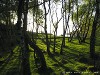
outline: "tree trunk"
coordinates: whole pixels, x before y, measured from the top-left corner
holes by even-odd
[[[22,14],[23,4],[24,0],[19,0],[19,3],[17,13],[18,21],[17,19],[17,24],[16,25],[18,30],[20,30],[22,21],[21,22]]]
[[[25,4],[24,2],[24,7],[27,7],[25,8],[24,9],[24,17],[23,24],[24,22],[23,27],[23,33],[24,45],[24,49],[22,49],[22,67],[23,75],[31,75],[30,67],[29,56],[30,56],[29,53],[28,42],[28,38],[27,40],[25,33],[26,35],[27,25],[27,18],[28,8],[28,4],[29,0],[26,0]]]
[[[55,51],[56,41],[55,30],[54,33],[54,47],[53,51],[55,54]]]
[[[47,15],[46,11],[45,2],[44,0],[44,4],[42,5],[44,5],[45,17],[45,27],[44,27],[46,38],[47,50],[48,55],[52,54],[50,52],[50,44],[48,39],[47,28],[47,23],[46,25],[47,20],[46,15]]]
[[[66,31],[69,26],[68,22],[69,24],[70,12],[70,0],[68,1],[69,3],[69,11],[68,9],[69,13],[67,18],[66,13],[68,12],[65,11],[65,25],[66,25],[63,29],[63,37],[61,47],[60,54],[62,54],[63,47],[65,47],[65,39]],[[64,0],[65,4],[65,9],[64,10],[66,10],[66,1]]]
[[[18,31],[18,35],[20,39],[20,42],[19,43],[21,47],[22,59],[23,57],[21,64],[22,64],[21,71],[21,75],[31,75],[30,72],[29,58],[27,57],[29,57],[28,46],[28,41],[25,35],[27,27],[27,12],[29,11],[25,11],[24,14],[24,19],[23,32],[21,26],[22,20],[21,22],[22,16],[22,12],[24,5],[24,0],[19,0],[18,11],[17,12],[18,20],[16,26]],[[26,1],[27,3],[26,4],[26,8],[24,9],[29,10],[27,9],[28,7],[28,1]],[[22,35],[22,33],[23,33],[23,34]]]
[[[86,38],[89,30],[90,22],[91,19],[89,17],[89,13],[90,15],[91,17],[92,12],[91,15],[90,12],[91,11],[89,11],[88,11],[86,17],[85,25],[84,32],[82,37],[81,42],[85,43]],[[89,10],[90,10],[91,1],[92,0],[89,0],[89,4],[88,9]],[[87,23],[88,21],[89,18],[89,23]]]
[[[90,40],[90,56],[91,58],[95,58],[95,37],[96,29],[98,22],[98,20],[100,16],[99,14],[100,14],[99,4],[99,0],[96,0],[96,11],[93,24],[92,26],[92,30]]]

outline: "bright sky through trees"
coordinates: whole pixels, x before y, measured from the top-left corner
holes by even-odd
[[[51,15],[49,12],[47,16],[47,30],[49,34],[50,32],[50,23],[51,25],[51,32],[53,35],[54,29],[54,28],[53,24],[55,24],[57,22],[57,18],[58,16],[58,20],[59,20],[61,21],[58,23],[57,35],[62,35],[63,33],[63,19],[62,19],[60,20],[60,18],[62,17],[62,11],[61,13],[62,7],[61,2],[57,2],[56,4],[54,3],[51,4]],[[28,24],[27,29],[28,31],[32,31],[33,30],[33,32],[36,32],[36,23],[34,23],[35,24],[34,29],[33,28],[33,15],[31,12],[28,12]],[[72,30],[73,24],[70,18],[69,22],[70,33]],[[39,24],[39,32],[42,32],[40,31],[44,32],[44,28],[41,26],[44,26],[44,22],[43,25],[40,26]],[[46,2],[46,5],[47,13],[49,8],[48,6],[48,2]],[[43,5],[40,5],[40,9],[44,10]],[[15,23],[17,23],[17,19],[15,17]],[[53,23],[52,22],[51,18],[53,18]],[[69,29],[67,29],[67,34],[69,30]],[[56,16],[56,11],[57,13],[57,17]],[[68,16],[68,15],[67,14],[67,16]],[[17,16],[16,15],[16,17],[17,17]]]
[[[57,22],[57,18],[58,17],[58,21],[61,17],[62,16],[61,12],[62,14],[61,10],[62,6],[61,7],[61,2],[56,3],[58,4],[52,3],[51,6],[51,13],[52,14],[48,13],[47,18],[47,30],[49,34],[50,32],[50,23],[51,25],[51,32],[53,35],[54,28],[53,24],[55,24]],[[31,31],[33,30],[33,19],[32,14],[28,13],[28,30]],[[58,31],[57,35],[62,35],[63,33],[63,21],[62,18],[58,24],[58,30],[56,31]],[[42,26],[44,26],[44,24],[41,26],[39,26],[39,32],[43,31],[41,32],[45,31],[44,30]],[[71,21],[72,20],[69,21],[70,31],[72,31],[72,27],[73,25]],[[46,3],[46,6],[48,12],[49,6],[48,8],[48,3]],[[36,30],[35,27],[36,29],[36,24],[35,22],[34,33]],[[40,6],[41,9],[43,9],[43,6]],[[53,18],[53,23],[52,22],[51,18]],[[56,11],[57,13],[57,17],[56,18]]]

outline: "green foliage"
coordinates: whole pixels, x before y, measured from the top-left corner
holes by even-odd
[[[54,0],[55,3],[59,2],[61,0]]]
[[[16,5],[19,5],[16,3],[19,3],[15,0],[14,1],[12,0],[1,0],[0,3],[0,22],[2,23],[6,23],[6,25],[8,21],[8,25],[10,20],[11,22],[11,18],[12,19],[14,14],[17,10],[16,11],[17,7]]]

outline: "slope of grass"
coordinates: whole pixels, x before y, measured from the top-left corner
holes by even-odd
[[[43,42],[43,39],[37,39],[36,43],[39,47],[44,53],[44,54],[46,61],[48,69],[45,73],[40,73],[38,70],[38,69],[35,64],[34,57],[34,52],[30,52],[30,66],[32,75],[94,75],[93,71],[91,70],[93,67],[93,62],[95,61],[89,57],[89,44],[87,43],[79,44],[76,38],[75,40],[74,38],[73,42],[69,42],[67,41],[68,39],[66,38],[66,45],[63,49],[63,54],[61,55],[59,54],[62,40],[62,38],[57,38],[56,41],[56,51],[57,52],[53,53],[53,39],[51,39],[50,50],[52,54],[52,56],[48,56],[47,51],[46,53],[46,48],[45,39]],[[15,47],[13,56],[11,58],[9,62],[3,67],[1,68],[0,66],[0,75],[19,75],[21,66],[20,61],[21,61],[21,57],[19,56],[20,54],[20,49],[17,45],[17,47]],[[96,47],[96,53],[99,53],[100,47],[98,44]],[[97,62],[96,63],[96,67],[97,66],[100,66],[99,63],[100,62],[99,59],[94,60]],[[40,37],[44,34],[39,34],[38,37]],[[30,50],[35,51],[30,47],[29,46]],[[100,68],[98,67],[98,70],[100,70]],[[86,40],[89,42],[89,39]],[[96,75],[100,75],[100,73],[98,74]],[[52,35],[51,35],[52,37],[54,36]],[[1,66],[3,66],[2,64]]]
[[[54,74],[59,75],[63,73],[67,73],[65,74],[70,75],[70,74],[74,75],[73,73],[75,72],[77,73],[76,75],[86,75],[86,74],[90,75],[94,75],[94,73],[90,70],[93,66],[93,61],[89,56],[89,44],[87,44],[85,43],[80,45],[77,40],[75,40],[71,43],[67,41],[67,38],[66,41],[66,45],[63,49],[63,55],[61,55],[59,54],[60,50],[61,43],[62,39],[57,39],[56,46],[56,53],[52,55],[54,56],[50,57],[46,54],[45,53],[45,57],[48,67],[49,68],[53,71],[50,73],[51,75]],[[40,44],[43,42],[41,41],[37,41],[38,46],[42,49],[45,50],[46,50],[46,45],[44,44]],[[53,47],[51,43],[51,47],[50,49],[53,54],[52,50],[53,52]],[[97,59],[96,62],[98,61]],[[99,52],[98,50],[97,52]],[[71,73],[69,73],[70,71]]]

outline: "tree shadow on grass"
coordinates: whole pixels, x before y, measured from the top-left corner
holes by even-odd
[[[15,64],[19,61],[15,61],[13,62],[14,59],[10,59],[2,65],[0,69],[0,73],[2,73],[0,75],[20,75],[18,74],[19,72],[19,65],[17,65]],[[12,57],[11,56],[11,58],[12,58]],[[16,58],[15,57],[15,59],[16,59]]]
[[[89,53],[83,52],[83,53],[81,51],[78,51],[74,49],[69,47],[66,47],[68,50],[72,51],[73,53],[71,53],[66,50],[66,57],[69,54],[69,56],[75,56],[71,58],[74,59],[75,61],[89,65],[89,66],[94,66],[94,61],[95,61],[95,68],[92,68],[92,69],[91,68],[89,69],[90,71],[93,72],[93,71],[99,71],[100,69],[98,66],[100,66],[98,63],[98,62],[100,62],[100,56],[99,56],[100,54],[98,53],[95,54],[95,60],[94,59],[90,58],[90,54]],[[86,67],[82,69],[86,69]],[[76,54],[74,54],[75,52]],[[78,55],[77,54],[78,54]],[[77,59],[76,59],[77,58]]]
[[[83,48],[82,50],[84,51],[77,50],[77,48],[69,47],[70,46],[65,46],[63,52],[63,56],[67,57],[64,59],[67,59],[61,62],[59,62],[53,57],[56,56],[60,56],[58,52],[58,55],[57,52],[53,54],[53,56],[49,58],[52,58],[53,61],[57,62],[57,64],[52,65],[58,67],[59,66],[65,69],[65,70],[72,71],[70,69],[65,66],[63,65],[67,63],[66,60],[68,60],[68,62],[74,63],[70,61],[70,57],[72,59],[74,59],[74,61],[78,61],[77,62],[86,64],[90,66],[94,66],[93,61],[94,63],[93,58],[92,60],[89,56],[89,52],[83,50],[86,50]],[[97,62],[96,65],[97,67],[99,65],[98,62],[99,61],[98,58],[100,59],[100,57],[98,57],[97,56],[95,61]],[[60,44],[56,43],[56,46],[59,50],[60,48]],[[88,67],[83,67],[85,68],[81,67],[80,70],[86,70],[87,68]],[[78,43],[74,42],[73,43],[73,44],[78,45],[80,45]],[[88,44],[90,43],[86,42],[82,44],[86,45],[85,44],[85,43]],[[53,44],[51,44],[51,48],[53,49]],[[71,73],[73,74],[69,74],[71,75],[75,75],[75,74]],[[97,69],[100,70],[100,68]],[[79,75],[77,73],[76,75]],[[92,71],[91,69],[90,71]],[[97,55],[97,54],[96,53],[96,55]],[[73,70],[73,72],[74,72],[74,71]]]
[[[59,61],[56,59],[55,58],[56,55],[53,56],[49,58],[53,59],[52,60],[56,62],[56,64],[53,64],[53,66],[58,67],[62,67],[62,68],[66,70],[64,71],[71,71],[71,69],[65,66],[63,66],[69,62],[70,61],[63,59],[62,59]]]
[[[0,71],[2,71],[5,66],[6,68],[6,66],[9,62],[10,61],[13,54],[10,54],[6,60],[2,61],[0,62],[2,62],[0,66]]]
[[[74,59],[76,61],[80,62],[81,63],[88,64],[89,65],[93,63],[91,63],[92,61],[90,58],[88,53],[76,50],[75,48],[66,47],[67,51],[66,49],[66,57],[68,53],[70,58],[71,56],[73,60]]]
[[[52,68],[49,67],[45,70],[38,70],[39,75],[55,75],[55,74]]]
[[[57,67],[62,67],[64,70],[64,72],[59,72],[62,74],[60,75],[64,75],[68,73],[68,74],[71,75],[80,75],[80,73],[76,73],[76,74],[74,73],[78,71],[76,71],[71,69],[71,68],[64,66],[65,63],[66,65],[69,61],[62,59],[61,62],[57,60],[53,57],[50,57],[52,60],[56,62],[57,63],[52,65],[54,66]],[[71,72],[69,73],[67,72]]]
[[[18,69],[19,71],[19,65],[16,64],[20,61],[16,60],[20,58],[16,58],[16,54],[15,56],[16,53],[11,53],[13,54],[10,54],[3,64],[0,66],[0,75],[20,75],[17,73],[19,73]],[[16,47],[13,49],[14,50]]]
[[[40,40],[46,45],[46,41],[43,39]]]
[[[90,58],[86,56],[89,56],[89,54],[84,51],[84,52],[77,50],[76,49],[78,48],[68,47],[70,46],[65,46],[63,50],[63,56],[67,58],[64,58],[68,60],[70,59],[74,59],[76,61],[87,64],[91,64],[92,60],[90,60]],[[55,45],[58,47],[60,47],[60,45],[58,44]],[[70,60],[69,62],[71,62]],[[56,54],[55,53],[55,55],[56,55]],[[59,57],[59,54],[58,55]],[[73,63],[73,62],[72,61],[72,63]]]

